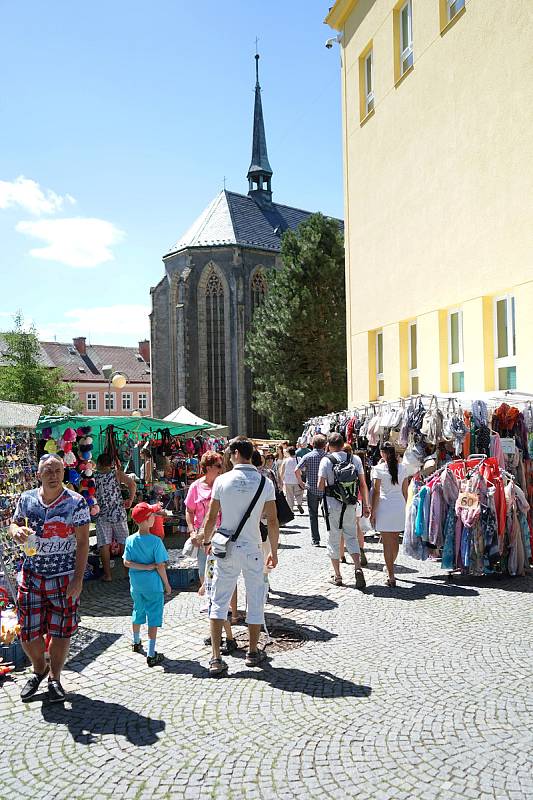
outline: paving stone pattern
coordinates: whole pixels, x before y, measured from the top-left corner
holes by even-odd
[[[129,643],[130,599],[126,580],[118,578],[112,584],[90,583],[83,595],[83,627],[75,641],[64,684],[71,694],[63,709],[40,700],[23,706],[18,696],[24,675],[0,689],[0,711],[3,732],[0,765],[0,799],[135,798],[344,798],[408,800],[522,800],[533,795],[533,700],[532,659],[533,578],[459,580],[449,585],[438,565],[400,558],[398,589],[385,588],[381,547],[376,540],[368,540],[367,592],[355,591],[352,566],[343,566],[346,587],[335,587],[327,582],[330,573],[325,549],[311,548],[306,517],[299,517],[283,532],[279,568],[272,574],[268,624],[291,626],[307,639],[302,647],[275,653],[265,669],[247,669],[242,658],[229,657],[229,676],[218,680],[207,678],[208,652],[202,642],[208,627],[196,593],[175,594],[166,606],[165,625],[158,642],[167,659],[163,667],[148,669],[142,656],[131,653]]]

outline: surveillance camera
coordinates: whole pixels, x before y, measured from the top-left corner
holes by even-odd
[[[331,49],[332,48],[334,43],[337,41],[337,37],[336,37],[328,39],[325,43],[325,45],[327,49]]]

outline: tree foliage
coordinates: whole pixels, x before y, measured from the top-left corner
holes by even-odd
[[[270,429],[293,439],[301,432],[303,422],[312,416],[344,408],[346,404],[346,325],[343,239],[337,222],[314,213],[295,230],[283,234],[281,250],[282,267],[269,273],[268,292],[265,301],[255,312],[247,339],[247,363],[253,375],[253,407],[267,418]]]
[[[35,326],[25,329],[22,315],[19,311],[14,320],[14,329],[2,335],[7,347],[1,358],[0,373],[0,399],[15,402],[43,405],[46,412],[53,412],[59,405],[66,405],[76,410],[79,402],[73,394],[71,385],[65,382],[60,369],[42,366],[40,358],[40,347]]]

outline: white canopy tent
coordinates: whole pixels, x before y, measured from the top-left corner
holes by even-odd
[[[229,428],[203,419],[191,412],[184,406],[181,406],[163,419],[166,421],[186,425],[200,425],[205,426],[206,433],[207,432],[214,435],[223,437],[227,436],[229,432]]]

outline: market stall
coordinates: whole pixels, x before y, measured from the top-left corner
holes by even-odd
[[[501,572],[511,575],[523,575],[531,559],[533,544],[533,396],[516,392],[497,392],[474,397],[466,395],[420,395],[392,402],[376,403],[307,420],[301,439],[308,443],[316,433],[340,432],[365,463],[368,478],[370,468],[380,460],[380,447],[386,441],[392,441],[411,476],[403,546],[409,556],[423,560],[429,558],[440,559],[443,569],[477,575]]]
[[[36,471],[37,465],[36,454],[37,450],[35,430],[42,408],[38,406],[0,401],[0,679],[12,669],[8,664],[17,665],[24,662],[24,656],[18,637],[18,623],[15,609],[16,595],[16,575],[20,561],[21,553],[8,531],[19,496],[23,491],[33,488],[37,485]]]

